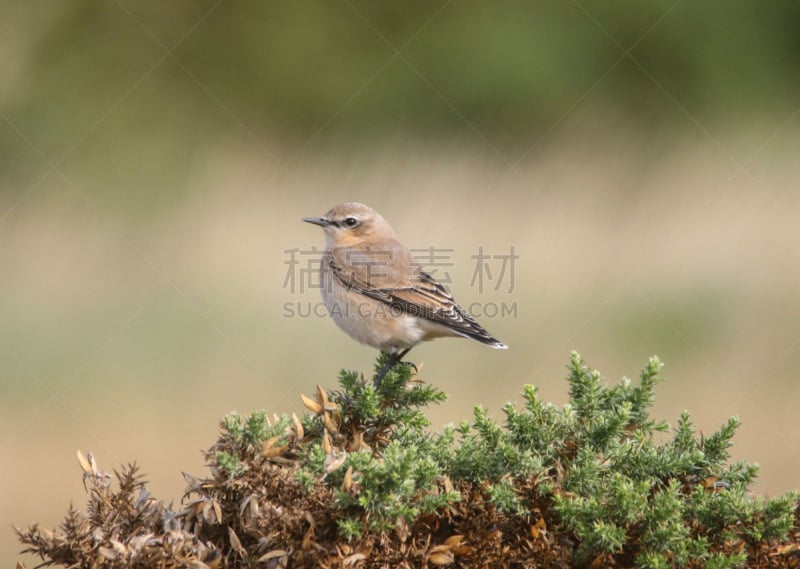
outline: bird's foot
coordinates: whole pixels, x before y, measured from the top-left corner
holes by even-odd
[[[409,365],[413,368],[415,373],[418,373],[418,367],[413,362],[403,361],[402,359],[410,349],[409,348],[398,353],[389,353],[386,362],[374,379],[374,384],[376,388],[379,387],[382,381],[391,368],[397,365]]]
[[[397,364],[411,366],[413,369],[415,374],[419,373],[419,369],[418,367],[414,362],[408,361],[398,361]]]

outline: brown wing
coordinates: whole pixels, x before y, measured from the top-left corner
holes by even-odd
[[[444,325],[460,335],[471,338],[496,348],[508,347],[494,338],[457,304],[445,287],[417,265],[408,251],[401,247],[382,251],[365,249],[359,250],[340,248],[327,253],[324,259],[336,279],[345,286],[361,294],[384,303],[405,313]]]

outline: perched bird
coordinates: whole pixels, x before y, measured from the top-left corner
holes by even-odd
[[[334,207],[323,216],[302,219],[324,229],[326,241],[320,269],[322,299],[335,323],[355,340],[386,352],[390,357],[375,379],[377,385],[392,366],[400,362],[412,347],[421,342],[440,337],[460,336],[472,339],[497,349],[507,349],[506,345],[494,338],[457,304],[451,294],[416,262],[407,248],[399,242],[392,228],[380,214],[364,204],[352,202]]]

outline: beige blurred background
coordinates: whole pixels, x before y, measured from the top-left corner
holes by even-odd
[[[416,348],[410,358],[425,365],[421,376],[446,390],[451,399],[430,412],[436,427],[468,417],[477,402],[494,412],[532,382],[548,401],[566,402],[565,363],[574,348],[611,381],[635,376],[652,353],[663,357],[667,381],[658,387],[654,414],[673,423],[682,409],[690,409],[699,429],[708,434],[733,414],[743,420],[732,455],[763,466],[755,491],[772,495],[797,487],[800,329],[799,52],[800,12],[789,3],[721,2],[699,6],[686,2],[573,2],[511,3],[412,2],[392,7],[361,2],[249,3],[78,2],[55,5],[44,0],[0,6],[0,452],[0,561],[22,560],[10,525],[57,524],[70,502],[84,504],[75,450],[92,451],[107,470],[135,459],[148,476],[154,496],[178,502],[183,487],[182,470],[203,475],[201,451],[215,441],[217,420],[231,410],[301,411],[298,394],[334,384],[339,368],[370,370],[376,353],[349,340],[324,317],[297,315],[319,302],[317,290],[303,286],[311,248],[322,246],[322,232],[299,221],[344,201],[363,201],[381,211],[410,248],[436,248],[457,300],[484,311],[476,316],[511,349],[499,352],[467,341],[442,340]],[[474,280],[478,247],[491,256],[482,290]],[[500,265],[513,246],[516,256],[513,281]]]

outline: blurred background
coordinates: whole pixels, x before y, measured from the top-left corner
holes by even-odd
[[[364,201],[383,213],[406,244],[510,350],[498,352],[466,341],[442,340],[414,349],[412,359],[425,364],[421,376],[451,394],[449,401],[431,412],[435,427],[470,416],[472,404],[481,403],[494,412],[532,382],[548,401],[566,402],[565,363],[574,348],[611,381],[635,376],[652,353],[663,357],[667,381],[658,387],[655,414],[673,422],[685,407],[706,434],[734,414],[743,420],[732,455],[763,465],[756,492],[773,495],[797,486],[800,329],[800,193],[800,7],[796,2],[761,0],[624,2],[589,0],[492,3],[448,1],[169,2],[83,0],[66,3],[36,1],[0,3],[0,453],[0,560],[23,560],[9,524],[57,524],[69,503],[85,502],[75,450],[93,451],[103,469],[136,460],[148,475],[154,495],[178,502],[184,483],[179,471],[205,473],[201,452],[215,440],[217,419],[231,410],[300,411],[299,392],[311,393],[317,383],[332,387],[339,368],[371,369],[376,352],[351,341],[320,313],[312,268],[323,234],[300,220],[345,201]]]

